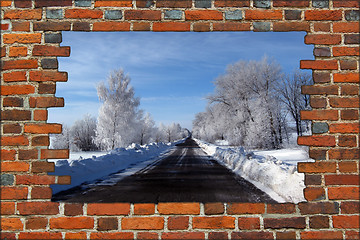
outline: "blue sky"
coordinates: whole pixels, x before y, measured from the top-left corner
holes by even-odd
[[[140,108],[151,114],[157,123],[162,122],[166,124],[173,122],[179,122],[182,126],[190,128],[195,114],[205,109],[206,105],[205,97],[214,91],[213,81],[225,71],[227,65],[241,60],[259,60],[265,55],[274,58],[282,67],[284,72],[290,72],[295,69],[299,69],[299,60],[313,59],[312,51],[314,46],[304,44],[305,33],[301,32],[281,33],[268,32],[264,33],[246,32],[173,33],[135,32],[100,33],[78,32],[63,32],[63,39],[62,46],[71,46],[71,55],[67,58],[59,58],[59,70],[68,72],[69,78],[68,83],[57,83],[57,89],[56,96],[65,98],[65,108],[49,109],[49,122],[58,122],[70,125],[76,120],[81,118],[88,113],[96,117],[101,104],[97,97],[96,86],[99,82],[104,81],[112,70],[122,68],[131,78],[131,84],[135,90],[136,96],[140,97],[141,104]]]

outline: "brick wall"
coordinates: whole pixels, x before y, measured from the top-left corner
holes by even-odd
[[[2,60],[1,83],[1,184],[1,238],[34,239],[85,239],[133,239],[276,239],[358,239],[359,227],[359,69],[359,2],[355,0],[344,1],[332,0],[272,0],[116,0],[1,0],[1,56]],[[54,164],[46,161],[52,158],[66,158],[69,150],[49,150],[49,133],[61,133],[61,124],[47,123],[48,107],[64,107],[64,99],[55,97],[56,82],[67,82],[67,73],[58,71],[57,57],[69,57],[70,47],[60,47],[62,31],[192,31],[196,32],[217,31],[306,31],[305,43],[314,45],[314,60],[301,60],[300,68],[313,70],[314,85],[302,87],[303,94],[310,94],[312,110],[302,112],[302,119],[312,120],[313,135],[298,138],[298,144],[310,146],[310,156],[315,159],[316,163],[299,163],[298,169],[305,174],[306,189],[303,191],[308,202],[298,204],[230,203],[173,203],[143,204],[115,203],[111,204],[81,204],[55,203],[50,201],[51,193],[50,184],[66,184],[71,180],[66,176],[48,176],[47,172],[54,171]]]

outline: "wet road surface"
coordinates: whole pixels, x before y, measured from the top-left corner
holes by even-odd
[[[78,202],[121,202],[144,203],[173,202],[263,202],[274,203],[276,202],[265,193],[246,180],[236,175],[225,167],[221,165],[215,160],[207,156],[193,139],[187,139],[184,143],[178,144],[175,150],[168,156],[141,170],[130,176],[124,178],[111,186],[96,186],[84,191],[78,188],[74,188],[65,192],[61,192],[53,196],[53,201]]]

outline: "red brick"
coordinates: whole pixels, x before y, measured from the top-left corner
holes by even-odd
[[[358,201],[350,202],[346,201],[348,202],[342,202],[341,205],[341,213],[344,214],[355,214],[359,213],[360,209],[360,202]]]
[[[187,239],[192,240],[205,239],[205,234],[201,232],[165,232],[161,234],[161,239],[166,240],[170,240]]]
[[[121,0],[123,1],[114,0],[110,1],[112,0],[103,1],[105,0],[96,0],[95,3],[95,7],[132,7],[133,5],[131,0]]]
[[[33,25],[34,31],[69,31],[71,28],[71,23],[69,22],[59,22],[51,21],[48,21],[44,22],[34,22]]]
[[[327,102],[326,98],[321,97],[311,96],[310,99],[310,106],[313,108],[326,108],[327,104]]]
[[[223,13],[219,11],[215,10],[186,10],[185,13],[185,19],[188,20],[222,20],[223,18]]]
[[[316,229],[329,228],[329,217],[327,216],[313,216],[309,218],[309,224],[310,228]]]
[[[19,110],[16,109],[12,110],[6,110],[2,111],[2,120],[17,121],[22,121],[31,120],[31,112],[28,110]]]
[[[193,24],[193,31],[196,32],[206,32],[210,31],[210,23],[197,22]]]
[[[314,23],[314,31],[317,32],[330,32],[330,23],[329,23],[318,22]]]
[[[279,31],[283,32],[292,31],[308,31],[310,30],[310,26],[309,23],[303,22],[274,22],[273,25],[273,31]]]
[[[338,120],[338,111],[336,110],[303,110],[299,113],[301,113],[301,119],[304,120]]]
[[[70,18],[74,19],[78,18],[83,19],[98,19],[103,17],[103,12],[100,10],[81,9],[66,9],[65,12],[65,18]]]
[[[310,35],[306,35],[305,38],[305,44],[316,44],[329,45],[333,45],[340,44],[341,42],[341,35],[339,34],[312,34]]]
[[[169,215],[176,214],[183,214],[181,215],[191,214],[195,215],[196,214],[200,214],[200,204],[198,203],[160,203],[157,205],[158,211],[161,214]]]
[[[41,149],[41,159],[65,159],[69,158],[69,150],[67,149]]]
[[[155,213],[155,204],[150,203],[148,204],[142,204],[138,203],[140,204],[134,204],[134,214],[139,215],[151,215]]]
[[[3,7],[10,7],[12,3],[12,0],[2,0],[4,1],[0,1],[0,6]]]
[[[21,185],[19,184],[28,185],[47,185],[54,184],[55,182],[55,176],[43,175],[17,175],[16,178],[16,184]]]
[[[0,47],[0,57],[2,57],[2,58],[6,56],[6,47],[2,47],[1,49]]]
[[[273,233],[271,232],[232,232],[231,235],[231,239],[274,239]]]
[[[49,146],[50,141],[49,140],[49,136],[35,136],[37,137],[32,137],[31,144],[33,146]]]
[[[189,225],[189,217],[185,216],[178,216],[174,217],[169,217],[168,222],[168,229],[171,230],[184,230],[188,229]]]
[[[29,240],[30,239],[38,240],[39,239],[53,239],[55,240],[62,239],[62,235],[61,232],[20,232],[19,235],[19,239]]]
[[[49,97],[30,97],[29,100],[29,104],[31,108],[36,108],[53,107],[63,107],[64,105],[64,100],[63,98]]]
[[[346,7],[350,8],[352,7],[359,8],[360,6],[360,2],[356,0],[349,0],[345,1],[334,1],[333,3],[333,7],[337,7],[335,8],[342,7]]]
[[[191,8],[192,4],[192,0],[179,0],[175,1],[171,0],[158,0],[156,1],[156,5],[157,7],[168,8]]]
[[[330,124],[330,128],[329,129],[330,133],[358,133],[360,132],[359,128],[359,124],[357,123],[332,123],[334,124]]]
[[[137,235],[137,239],[148,240],[157,240],[158,238],[158,233],[150,232],[139,232]]]
[[[90,215],[125,215],[129,214],[130,210],[130,204],[128,203],[89,203],[88,205],[87,214]]]
[[[297,141],[298,145],[315,146],[323,147],[330,146],[334,146],[336,145],[335,138],[334,136],[299,136]]]
[[[313,70],[313,81],[316,83],[326,83],[330,82],[330,73],[328,72],[314,72]]]
[[[228,233],[226,232],[209,232],[208,235],[208,239],[211,240],[227,240],[228,238]]]
[[[321,21],[332,20],[341,20],[342,18],[342,11],[340,10],[308,10],[306,11],[305,12],[305,20]]]
[[[23,107],[23,98],[17,97],[7,97],[3,98],[3,107]]]
[[[299,203],[299,205],[300,213],[304,215],[305,214],[338,214],[339,212],[339,207],[338,203],[334,202],[308,202],[306,203]]]
[[[334,159],[338,160],[345,159],[359,159],[360,156],[359,153],[358,149],[330,149],[329,152],[329,159]]]
[[[301,60],[300,63],[300,68],[302,69],[306,69],[323,70],[337,70],[338,68],[338,64],[336,60]]]
[[[245,10],[245,19],[248,20],[281,20],[283,17],[282,11],[280,10]]]
[[[41,33],[36,33],[20,34],[16,34],[10,33],[12,34],[4,34],[3,37],[3,42],[7,44],[20,43],[28,44],[29,43],[41,43]],[[11,48],[10,49],[11,51]]]
[[[1,202],[1,206],[0,204],[1,210],[1,215],[11,215],[15,214],[15,202]]]
[[[359,47],[333,47],[333,56],[358,56],[360,55],[360,51]]]
[[[341,172],[352,173],[357,173],[357,163],[353,161],[348,161],[344,162],[340,162],[338,163],[339,167],[339,171]]]
[[[54,215],[59,213],[59,203],[51,202],[21,202],[17,204],[17,208],[20,214],[23,215]]]
[[[24,160],[37,159],[38,157],[38,149],[34,149],[24,150],[20,149],[18,152],[18,159],[20,160]]]
[[[153,20],[151,21],[161,20],[161,11],[155,10],[125,10],[124,16],[126,20]]]
[[[24,132],[27,133],[47,134],[50,133],[58,134],[62,132],[62,125],[60,124],[45,124],[47,123],[32,124],[28,123],[30,124],[25,124],[24,128]]]
[[[268,204],[267,207],[267,213],[270,214],[290,214],[295,213],[295,205],[290,203],[286,203],[284,204]]]
[[[303,162],[299,162],[298,165],[298,172],[303,173],[303,172],[308,173],[329,173],[331,172],[335,173],[336,171],[336,163],[334,162],[312,162],[314,163],[308,162],[309,163]]]
[[[345,216],[341,215],[339,216],[333,216],[333,224],[334,228],[340,228],[349,229],[353,228],[358,229],[359,227],[359,216]]]
[[[1,149],[1,159],[2,161],[11,160],[15,160],[15,156],[16,152],[15,150],[7,150]]]
[[[341,94],[344,95],[358,95],[359,91],[359,86],[357,85],[345,85],[341,86]]]
[[[66,57],[70,56],[70,47],[63,47],[49,46],[39,45],[35,45],[33,49],[33,56],[53,56]]]
[[[357,120],[359,116],[359,111],[357,110],[352,110],[348,109],[350,110],[341,110],[341,119],[344,120]]]
[[[64,175],[66,176],[58,176],[57,184],[65,185],[70,184],[71,184],[71,176],[70,176]]]
[[[288,231],[289,232],[284,231],[286,232],[276,232],[276,239],[288,239],[288,240],[292,239],[296,239],[296,232],[292,232]]]
[[[359,175],[325,175],[325,184],[328,185],[359,185],[360,181]]]
[[[133,31],[150,31],[151,29],[150,23],[146,22],[134,22],[133,25]]]
[[[260,222],[259,218],[255,217],[239,217],[238,220],[238,225],[239,229],[243,230],[260,229]]]
[[[95,233],[91,233],[90,238],[93,239],[126,239],[126,240],[130,239],[134,239],[134,234],[131,232],[93,232]]]
[[[207,215],[222,214],[224,213],[224,204],[222,203],[205,203],[204,207],[205,211],[206,216]]]
[[[292,1],[284,0],[275,0],[277,1],[273,1],[273,6],[276,7],[308,7],[309,5],[309,0],[290,0]]]
[[[344,32],[342,33],[349,32],[359,32],[359,23],[357,22],[344,22],[338,23],[340,22],[334,22],[333,25],[333,32]]]
[[[29,169],[29,163],[24,162],[20,162],[16,161],[18,162],[1,162],[1,168],[2,172],[27,172]]]
[[[64,214],[67,216],[71,216],[82,215],[83,213],[83,204],[77,203],[66,203],[65,206],[64,210]]]
[[[351,136],[346,135],[342,135],[338,137],[338,146],[343,147],[356,147],[357,145],[356,136],[354,135],[349,135]]]
[[[22,200],[27,199],[28,192],[28,188],[26,187],[8,187],[2,186],[1,189],[1,200]],[[19,209],[19,205],[18,208],[16,209]]]
[[[226,22],[224,23],[213,23],[213,31],[250,31],[250,23],[244,23],[230,22]]]
[[[74,22],[73,25],[73,31],[90,31],[90,23],[84,22]]]
[[[311,85],[305,85],[301,87],[302,93],[302,94],[313,95],[337,95],[338,93],[338,86],[334,85],[323,86],[315,85],[317,86]]]
[[[122,218],[121,225],[122,229],[127,230],[160,230],[164,228],[164,219],[161,217],[131,217],[129,218]]]
[[[52,195],[52,189],[49,187],[33,187],[31,191],[31,199],[51,199]]]
[[[54,83],[39,83],[38,88],[38,93],[41,94],[54,94],[56,91],[56,84]]]
[[[48,118],[48,114],[47,110],[34,110],[33,115],[33,119],[36,121],[46,121]]]
[[[38,8],[45,7],[64,6],[70,6],[72,5],[72,1],[70,0],[35,0],[35,7]]]
[[[67,72],[63,72],[47,71],[32,71],[29,73],[29,77],[30,81],[42,82],[47,81],[61,82],[65,82],[68,80],[68,76]]]
[[[215,7],[249,7],[250,5],[250,1],[248,0],[215,0],[215,4],[214,2]]]
[[[335,73],[334,76],[334,82],[340,82],[355,83],[359,83],[359,78],[360,80],[358,73]]]
[[[27,47],[10,47],[9,52],[9,57],[16,57],[27,56]],[[18,39],[14,40],[17,41],[18,41]]]
[[[3,80],[6,82],[25,81],[27,80],[26,76],[26,72],[24,71],[15,71],[17,72],[4,73],[3,76]]]
[[[5,11],[4,15],[4,19],[14,19],[39,20],[42,18],[42,9],[34,9],[24,10],[20,10],[16,9],[18,10],[9,10]]]
[[[29,139],[28,141],[27,137],[21,136],[2,136],[1,139],[1,145],[4,146],[25,146],[29,144]]]
[[[325,194],[325,190],[321,187],[308,187],[304,189],[304,195],[305,199],[309,201],[320,200],[324,200],[326,198]]]
[[[94,219],[90,217],[59,217],[57,218],[51,218],[50,221],[50,228],[53,229],[92,229],[94,226]]]
[[[236,214],[260,214],[265,213],[265,204],[263,203],[229,203],[227,207],[227,214],[235,215]]]
[[[353,200],[351,199],[358,200],[359,198],[359,187],[329,187],[328,190],[328,195],[329,199],[334,200]]]
[[[155,32],[170,31],[181,32],[186,31],[190,31],[190,23],[186,22],[154,22],[153,25],[153,31]]]
[[[86,239],[87,237],[87,233],[85,232],[66,232],[65,234],[65,238],[66,240],[69,239],[75,239],[73,240],[82,239]]]
[[[115,217],[109,217],[105,218],[99,218],[98,221],[98,225],[97,230],[100,231],[117,230],[118,228],[118,219]]]
[[[23,225],[22,221],[18,218],[6,218],[2,217],[1,220],[1,227],[2,231],[12,231],[23,230]]]
[[[345,234],[346,232],[345,237],[345,239],[360,239],[360,232],[358,231],[346,231]]]
[[[15,6],[17,8],[31,8],[32,6],[32,1],[30,0],[14,0]]]
[[[130,23],[126,22],[95,22],[93,25],[93,31],[129,31],[130,29]]]
[[[293,217],[291,218],[264,218],[264,228],[279,229],[285,228],[289,228],[304,229],[306,226],[305,217]]]
[[[1,29],[0,30],[9,30],[9,27],[10,25],[6,23],[7,24],[1,24]]]
[[[2,61],[2,70],[19,69],[29,69],[38,68],[38,60],[36,59],[28,59],[26,60],[16,60]]]
[[[54,162],[40,161],[38,162],[33,162],[32,165],[32,171],[33,173],[46,172],[54,172],[55,168]]]
[[[29,32],[30,30],[30,22],[12,22],[12,31],[22,31]]]

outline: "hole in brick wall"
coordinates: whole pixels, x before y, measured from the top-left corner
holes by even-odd
[[[170,33],[87,33],[63,32],[63,46],[71,46],[71,57],[59,59],[59,69],[69,73],[68,83],[57,83],[57,95],[65,98],[65,108],[49,110],[49,122],[63,122],[63,134],[51,136],[51,148],[71,148],[70,160],[57,160],[54,175],[72,175],[72,185],[53,185],[53,201],[88,202],[295,202],[303,201],[303,175],[296,172],[297,161],[310,161],[306,149],[295,144],[297,135],[309,134],[311,130],[308,122],[296,122],[298,116],[294,108],[309,109],[309,98],[299,93],[301,85],[311,84],[309,71],[299,70],[300,59],[312,59],[312,47],[303,44],[304,33],[256,33],[252,32]],[[108,83],[109,78],[122,79],[123,87],[129,76],[134,95],[128,86],[123,92],[119,82]],[[325,125],[312,126],[312,131],[324,131]],[[61,36],[49,35],[48,38],[56,38],[61,42]]]

